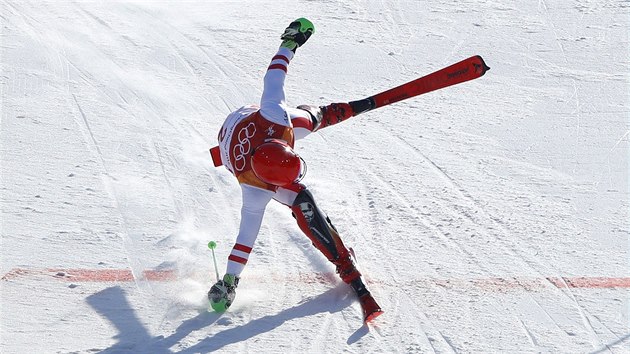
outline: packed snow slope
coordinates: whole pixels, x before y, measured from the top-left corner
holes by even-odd
[[[620,0],[460,1],[428,0],[270,1],[2,1],[0,6],[2,109],[1,137],[2,207],[1,353],[149,353],[262,352],[359,353],[630,352],[630,257],[629,153],[630,149],[629,47],[630,3]],[[286,88],[289,104],[325,104],[360,99],[424,75],[479,53],[492,69],[482,78],[372,111],[306,138],[297,148],[310,169],[305,181],[357,257],[370,289],[386,313],[369,326],[363,326],[360,308],[349,288],[337,280],[332,267],[303,236],[285,206],[270,205],[232,309],[221,315],[207,311],[205,295],[215,278],[208,241],[215,239],[220,273],[238,230],[241,190],[227,170],[213,168],[208,152],[227,113],[243,105],[258,102],[266,67],[279,46],[279,36],[292,19],[303,16],[313,20],[317,31],[291,62]]]

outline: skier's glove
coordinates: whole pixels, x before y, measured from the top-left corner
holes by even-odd
[[[297,48],[302,46],[310,37],[314,32],[314,27],[312,23],[307,19],[303,18],[299,18],[291,23],[285,30],[281,37],[283,41],[281,46],[286,47],[295,52]]]
[[[228,309],[234,300],[236,294],[235,290],[239,282],[240,277],[230,274],[225,274],[222,280],[219,280],[213,285],[208,293],[208,298],[213,309],[217,312],[223,312]]]

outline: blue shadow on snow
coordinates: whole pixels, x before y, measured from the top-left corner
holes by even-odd
[[[87,300],[88,304],[115,326],[119,333],[114,337],[119,340],[115,345],[100,352],[105,354],[124,353],[145,353],[162,354],[173,353],[169,348],[173,346],[193,332],[209,326],[218,320],[222,315],[205,311],[194,317],[183,322],[172,335],[165,337],[161,336],[152,337],[136,315],[134,310],[130,305],[126,297],[125,291],[119,286],[114,286],[89,296]],[[310,316],[324,312],[334,313],[340,311],[354,303],[354,297],[345,294],[340,300],[339,291],[344,285],[340,285],[293,307],[286,309],[274,315],[270,315],[259,318],[242,325],[230,328],[215,334],[186,349],[179,352],[184,354],[215,351],[229,345],[243,341],[272,330],[293,319]],[[363,326],[354,333],[348,340],[349,344],[355,342],[368,332],[367,327]]]
[[[346,285],[343,284],[329,290],[300,304],[282,311],[274,315],[270,315],[259,318],[242,325],[230,328],[215,334],[201,341],[195,345],[180,352],[181,354],[213,352],[220,349],[228,345],[244,341],[258,335],[272,330],[293,319],[310,316],[320,313],[326,312],[333,313],[338,312],[349,306],[355,301],[353,296],[348,294],[339,299],[339,293],[343,286],[343,292],[347,292]]]

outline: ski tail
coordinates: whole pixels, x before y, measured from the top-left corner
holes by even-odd
[[[357,278],[351,282],[350,285],[356,293],[359,299],[362,310],[364,323],[369,323],[377,317],[384,313],[384,312],[367,289],[361,278]],[[351,256],[356,263],[357,259],[354,251],[351,247],[348,249]]]
[[[480,55],[476,55],[425,76],[399,86],[361,100],[348,102],[353,109],[355,116],[359,114],[419,95],[478,78],[482,76],[490,69]]]
[[[365,323],[369,323],[377,317],[384,313],[384,312],[369,292],[368,293],[360,297],[359,300],[362,310],[364,321]]]

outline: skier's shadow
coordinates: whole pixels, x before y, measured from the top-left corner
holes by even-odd
[[[204,311],[194,317],[183,322],[174,333],[167,337],[160,336],[152,337],[137,316],[127,300],[125,292],[121,287],[115,286],[92,295],[87,298],[87,302],[100,314],[109,320],[118,329],[117,343],[111,347],[99,353],[139,353],[168,354],[173,353],[169,348],[177,344],[191,333],[200,330],[220,321],[221,315],[212,312]],[[215,351],[231,344],[243,341],[272,330],[293,319],[310,316],[325,312],[333,313],[341,311],[351,305],[356,300],[344,284],[340,284],[317,296],[305,300],[300,304],[282,311],[274,315],[265,316],[236,327],[232,327],[217,333],[178,353],[194,353]],[[369,332],[365,325],[355,332],[348,340],[348,344],[352,344]]]
[[[270,315],[259,318],[242,325],[230,328],[215,334],[201,341],[195,345],[179,352],[183,354],[189,353],[210,352],[218,350],[228,345],[244,341],[261,334],[272,330],[293,319],[310,316],[324,312],[334,313],[342,310],[351,305],[355,300],[347,290],[345,284],[341,284],[319,295],[304,301],[300,304],[282,311],[274,315]],[[349,341],[354,337],[353,343],[365,334],[361,328],[349,339]],[[195,328],[186,327],[185,332],[191,332],[202,328],[208,324],[202,324],[206,321],[199,321],[202,326]],[[186,337],[179,334],[180,339]],[[176,333],[181,331],[179,327]]]
[[[115,336],[117,343],[110,347],[98,352],[102,354],[127,353],[134,353],[169,354],[174,353],[169,348],[174,345],[194,331],[204,328],[214,323],[220,318],[220,314],[204,311],[197,316],[183,322],[172,335],[166,338],[162,336],[152,337],[137,316],[133,308],[128,301],[125,291],[119,286],[114,286],[91,295],[86,299],[87,303],[101,315],[109,320],[119,333]]]
[[[100,351],[101,354],[112,353],[135,353],[146,352],[141,349],[149,344],[155,342],[155,338],[151,337],[147,330],[137,316],[134,309],[130,304],[123,289],[119,286],[114,286],[91,295],[86,299],[87,303],[98,313],[109,320],[117,329],[118,333],[115,337],[118,342],[111,347]],[[173,353],[165,347],[158,351],[152,351],[152,353]]]

